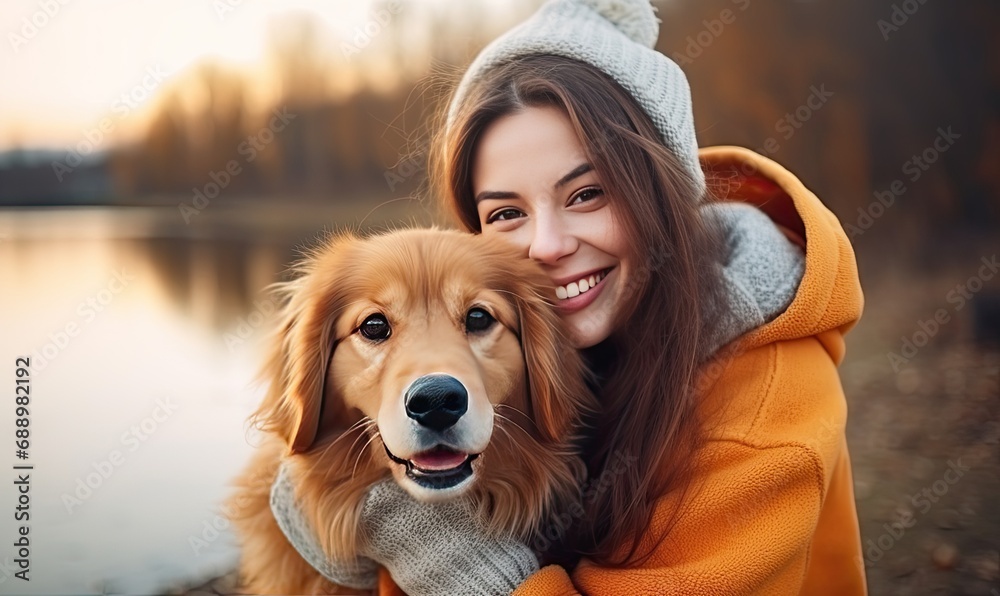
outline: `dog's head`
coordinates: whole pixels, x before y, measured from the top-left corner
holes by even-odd
[[[329,240],[297,267],[298,278],[281,286],[285,301],[283,320],[267,372],[272,388],[256,416],[262,427],[282,437],[292,454],[314,455],[310,469],[332,482],[366,482],[389,473],[418,500],[435,501],[473,493],[495,518],[497,500],[514,501],[501,525],[530,523],[562,487],[574,486],[579,462],[569,446],[584,411],[594,406],[580,357],[567,338],[552,304],[554,291],[548,278],[535,264],[501,242],[452,230],[401,230],[363,239],[347,232]]]

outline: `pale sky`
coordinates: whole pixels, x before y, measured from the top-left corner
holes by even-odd
[[[171,81],[148,76],[152,71],[174,75],[209,57],[250,71],[261,61],[267,40],[268,23],[274,16],[294,11],[313,13],[322,20],[323,27],[349,40],[355,30],[372,20],[372,0],[3,0],[0,11],[0,151],[17,146],[62,148],[84,139],[88,130],[110,115],[123,121],[115,121],[118,133],[136,128],[156,91]],[[145,83],[155,90],[126,113],[120,95],[131,91],[134,99],[147,94],[134,88]],[[220,7],[232,9],[220,15]],[[44,6],[55,14],[46,16]]]

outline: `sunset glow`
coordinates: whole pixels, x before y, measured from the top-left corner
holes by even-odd
[[[365,25],[377,8],[371,1],[273,0],[178,0],[170,2],[138,3],[121,0],[96,0],[85,2],[50,0],[13,0],[4,3],[0,24],[5,46],[0,51],[0,78],[3,82],[0,104],[0,149],[47,147],[58,148],[78,142],[104,118],[123,115],[122,104],[133,106],[115,129],[116,139],[139,128],[159,90],[170,84],[174,76],[203,61],[220,62],[252,76],[265,77],[263,62],[271,28],[279,17],[290,13],[306,13],[316,18],[320,29],[347,40],[355,30]],[[151,85],[150,70],[165,73],[169,76]]]

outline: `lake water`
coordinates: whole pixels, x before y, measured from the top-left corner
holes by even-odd
[[[236,564],[238,552],[220,509],[232,479],[253,451],[244,421],[264,394],[253,382],[274,313],[264,286],[276,280],[301,243],[310,243],[321,229],[358,223],[367,210],[268,207],[218,209],[193,226],[185,225],[176,208],[0,210],[0,374],[7,397],[0,405],[0,445],[6,446],[0,493],[0,594],[151,593],[225,572]],[[30,447],[25,461],[15,454],[15,361],[30,356]],[[15,465],[30,464],[29,583],[15,577],[20,522],[14,519],[19,497]],[[413,214],[404,204],[365,221],[365,225]]]

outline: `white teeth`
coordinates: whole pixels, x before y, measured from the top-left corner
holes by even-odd
[[[561,300],[575,297],[586,292],[597,285],[604,277],[604,273],[593,274],[576,282],[571,282],[563,286],[558,286],[555,290],[557,298]]]

